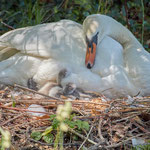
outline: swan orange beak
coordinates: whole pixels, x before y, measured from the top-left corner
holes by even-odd
[[[96,53],[97,43],[98,36],[99,32],[96,32],[98,33],[94,36],[93,36],[91,40],[88,39],[86,35],[87,50],[86,53],[85,64],[88,69],[90,69],[94,66],[95,62]]]
[[[86,55],[85,64],[88,69],[90,69],[94,66],[96,54],[96,43],[93,42],[91,47],[87,47]]]

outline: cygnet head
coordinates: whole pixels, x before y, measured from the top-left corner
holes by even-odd
[[[29,78],[27,82],[27,87],[29,88],[37,91],[38,89],[37,83],[35,82],[33,78]]]
[[[58,74],[57,81],[58,85],[61,85],[61,80],[69,75],[71,73],[65,68],[61,70],[60,71]]]
[[[63,93],[63,89],[61,87],[57,86],[56,86],[52,88],[51,88],[48,95],[54,97],[58,97],[59,98]]]
[[[77,87],[76,86],[74,83],[70,83],[66,84],[66,85],[63,89],[63,93],[66,95],[70,95],[71,94],[75,91]]]

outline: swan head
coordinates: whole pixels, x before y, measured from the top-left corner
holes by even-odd
[[[103,23],[104,22],[100,21],[101,17],[105,16],[104,15],[96,14],[92,15],[91,15],[86,18],[83,23],[83,29],[86,40],[87,48],[86,53],[85,64],[88,69],[91,69],[94,65],[95,64],[96,52],[98,44],[100,43],[104,34],[104,28],[104,27],[107,28],[103,25]],[[106,32],[107,30],[105,29],[105,30]]]
[[[96,54],[97,41],[99,32],[97,32],[96,35],[95,35],[90,39],[86,36],[87,49],[86,52],[85,64],[88,69],[90,69],[94,66]]]

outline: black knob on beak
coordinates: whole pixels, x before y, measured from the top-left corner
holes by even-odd
[[[87,66],[88,69],[91,69],[92,67],[90,63],[88,63]]]

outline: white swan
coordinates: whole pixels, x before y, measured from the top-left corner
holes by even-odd
[[[149,93],[150,88],[148,82],[150,79],[149,75],[150,73],[149,64],[150,56],[132,34],[128,30],[115,20],[105,15],[91,15],[84,20],[83,27],[75,22],[67,20],[63,20],[55,23],[44,24],[31,27],[22,28],[8,32],[0,37],[0,51],[1,55],[0,60],[0,81],[7,84],[11,84],[18,83],[26,86],[29,78],[33,77],[34,81],[41,87],[48,81],[56,80],[56,76],[61,69],[67,68],[70,73],[66,78],[62,79],[61,84],[64,86],[71,82],[75,83],[79,87],[85,90],[90,90],[100,92],[107,90],[103,94],[110,97],[115,97],[129,95],[135,96],[139,92],[144,95]],[[93,45],[94,50],[96,47],[96,59],[91,55],[87,55],[86,62],[87,67],[92,69],[86,69],[84,62],[86,50],[87,47],[85,42],[86,36],[88,39],[88,44],[90,44],[94,41],[95,45]],[[95,61],[95,65],[91,64]]]
[[[101,91],[107,89],[104,94],[110,97],[114,97],[123,96],[129,95],[134,96],[140,93],[141,96],[150,95],[150,55],[143,47],[130,31],[118,22],[109,16],[96,14],[97,15],[91,15],[86,18],[83,24],[83,28],[84,34],[87,40],[87,48],[85,64],[86,64],[87,68],[91,69],[92,72],[99,75],[100,79],[95,77],[94,80],[97,79],[93,85],[89,83],[90,89],[94,85],[93,90],[97,91]],[[78,83],[77,80],[81,80],[79,76],[79,79],[74,77],[77,81],[74,82]],[[92,84],[92,79],[89,79],[90,83]],[[86,86],[86,81],[82,84]],[[77,85],[81,87],[82,85]]]
[[[11,31],[1,36],[0,37],[0,77],[0,81],[7,84],[12,84],[16,83],[27,86],[27,82],[29,78],[33,77],[34,81],[37,82],[40,87],[48,81],[55,80],[58,73],[62,68],[71,68],[72,70],[77,69],[84,66],[84,62],[85,50],[86,45],[83,36],[82,26],[75,22],[68,20],[63,20],[58,22],[54,23],[43,24],[31,27],[22,28]]]
[[[29,78],[33,77],[34,81],[37,83],[39,88],[43,87],[44,83],[51,81],[55,81],[58,73],[61,69],[67,68],[71,74],[61,82],[64,87],[71,82],[75,83],[79,87],[83,88],[85,90],[91,90],[100,92],[104,90],[109,87],[102,86],[101,81],[101,77],[97,74],[93,73],[85,67],[85,58],[86,48],[85,37],[83,33],[82,26],[75,22],[68,20],[63,20],[58,22],[45,24],[13,30],[5,34],[0,37],[0,51],[1,55],[0,60],[0,82],[8,84],[12,84],[17,83],[26,86]],[[106,45],[102,50],[106,51],[110,49],[110,46]],[[111,42],[117,45],[118,43],[114,41]],[[113,58],[112,53],[109,62]],[[102,66],[106,64],[104,59]],[[115,50],[112,52],[115,53]]]
[[[141,95],[150,95],[150,55],[143,47],[130,31],[118,22],[112,18],[108,16],[102,15],[92,15],[88,17],[84,20],[83,26],[83,30],[89,41],[93,39],[97,33],[97,53],[99,51],[101,43],[105,37],[109,37],[118,42],[123,46],[123,51],[122,55],[123,59],[121,60],[119,64],[116,64],[115,69],[113,69],[114,73],[111,74],[112,78],[110,82],[114,84],[114,88],[117,84],[117,81],[121,89],[130,94],[133,95],[137,92],[138,93],[139,91]],[[93,67],[92,71],[100,74],[102,70],[98,71],[99,66],[97,61],[95,64],[95,68],[97,64],[97,68],[98,67],[96,70],[93,66],[94,64],[90,62],[90,58],[86,57],[86,65],[92,67]],[[105,59],[103,58],[108,56],[106,55],[100,58],[100,53],[98,57],[97,55],[97,60],[100,59]],[[108,40],[106,44],[112,44]],[[117,57],[116,55],[115,59],[119,59]],[[127,81],[129,83],[124,83]],[[119,73],[119,76],[116,74]],[[112,46],[112,50],[114,49]],[[91,56],[94,54],[90,54]],[[114,78],[114,82],[112,81]],[[111,52],[110,50],[108,53]],[[121,84],[122,81],[122,86]],[[119,92],[119,87],[118,90]]]

